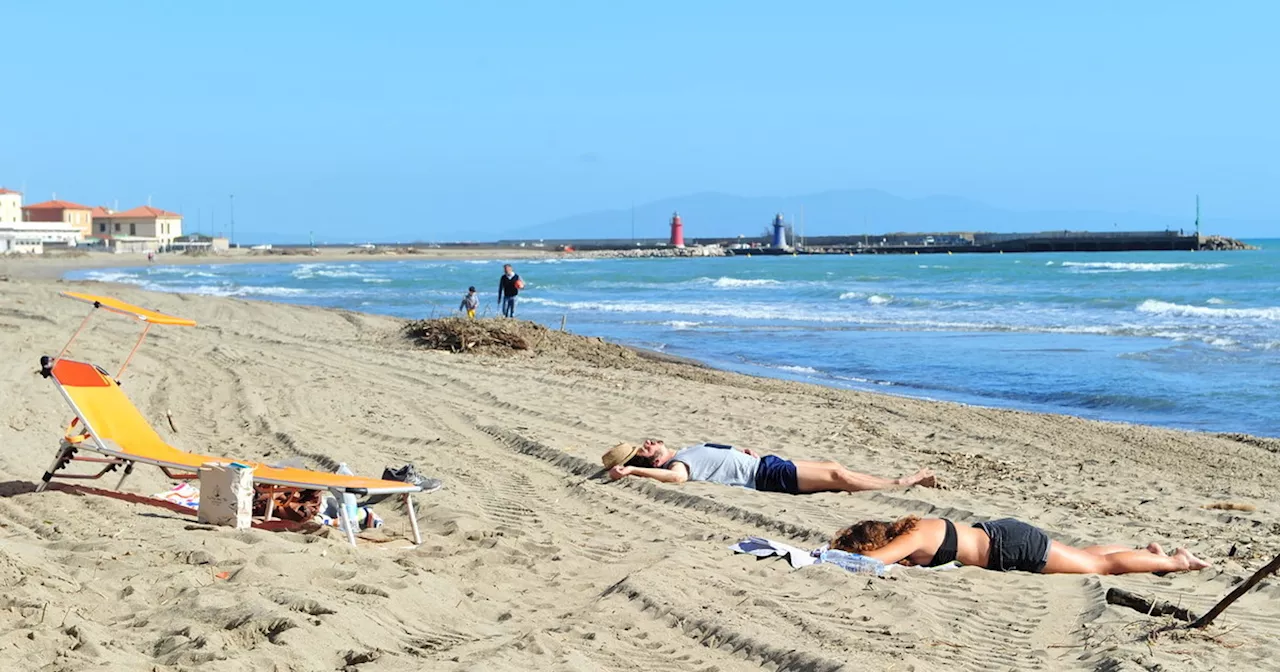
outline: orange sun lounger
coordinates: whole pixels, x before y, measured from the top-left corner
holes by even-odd
[[[50,469],[43,474],[38,490],[43,490],[53,478],[97,479],[123,465],[124,471],[117,489],[131,472],[135,462],[159,467],[168,477],[178,480],[194,480],[200,467],[211,462],[239,462],[253,467],[254,482],[289,488],[329,490],[341,501],[343,494],[366,495],[403,494],[415,542],[420,545],[421,539],[411,495],[422,490],[419,486],[402,482],[327,473],[295,468],[274,467],[256,462],[189,453],[169,445],[156,432],[120,388],[118,382],[99,366],[63,358],[41,357],[41,374],[52,380],[75,414]],[[95,307],[133,316],[147,323],[194,326],[194,322],[161,314],[105,297],[67,293],[72,298],[93,302]],[[104,465],[97,474],[60,474],[72,461],[96,462]],[[355,545],[354,521],[349,520],[345,506],[339,506],[341,522],[350,542]],[[107,457],[84,457],[77,454],[82,448]]]

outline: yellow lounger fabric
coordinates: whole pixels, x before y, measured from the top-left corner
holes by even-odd
[[[96,304],[108,310],[154,324],[182,326],[196,326],[196,322],[192,320],[171,316],[137,306],[109,297],[66,291],[61,294],[67,297]]]
[[[277,468],[254,462],[189,453],[170,446],[155,431],[113,380],[92,364],[63,359],[53,364],[52,375],[90,432],[90,438],[79,445],[85,448],[133,461],[171,468],[195,470],[207,462],[240,462],[254,467],[254,481],[310,489],[362,490],[372,494],[414,493],[420,490],[417,486],[401,482],[320,472],[294,468]]]

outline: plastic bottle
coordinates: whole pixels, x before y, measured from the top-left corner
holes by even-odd
[[[340,505],[346,508],[348,519],[354,527],[354,531],[359,532],[359,527],[360,513],[356,496],[348,492],[344,492]],[[348,467],[345,463],[340,463],[335,473],[352,476],[356,475]]]
[[[883,576],[889,571],[885,564],[873,558],[838,550],[829,549],[822,551],[819,557],[820,562],[833,564],[841,567],[851,572],[870,574],[877,576]]]

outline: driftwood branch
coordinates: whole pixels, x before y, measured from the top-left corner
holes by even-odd
[[[1106,601],[1111,604],[1126,607],[1150,616],[1163,616],[1170,615],[1180,620],[1190,622],[1198,619],[1195,614],[1188,610],[1163,600],[1145,598],[1134,593],[1118,588],[1108,588],[1106,595]]]
[[[1200,618],[1191,623],[1188,627],[1197,628],[1203,628],[1207,626],[1229,606],[1260,582],[1268,575],[1280,569],[1280,554],[1244,581]]]
[[[174,433],[179,433],[176,427],[172,416],[170,411],[166,411],[166,416],[169,425]]]

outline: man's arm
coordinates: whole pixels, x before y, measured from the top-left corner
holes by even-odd
[[[504,296],[504,283],[503,279],[500,279],[499,284],[497,295],[497,300],[500,304]]]
[[[651,479],[667,483],[682,483],[688,481],[689,475],[687,466],[681,462],[674,462],[670,468],[651,468],[620,466],[612,468],[609,472],[610,480],[617,480],[627,476],[634,476]]]

